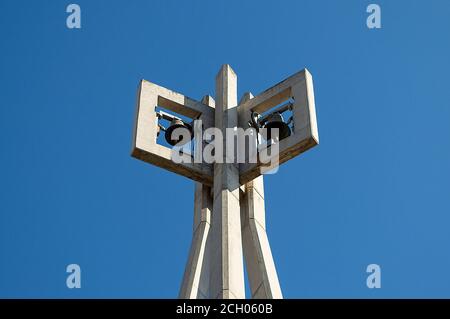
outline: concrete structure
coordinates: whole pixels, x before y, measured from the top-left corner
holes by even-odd
[[[157,118],[155,114],[155,107],[161,107],[193,119],[202,119],[205,129],[214,126],[221,129],[241,127],[247,129],[252,110],[263,113],[288,100],[292,101],[293,135],[279,141],[279,162],[283,163],[318,144],[318,134],[315,111],[312,77],[307,70],[301,71],[272,87],[255,97],[250,93],[246,93],[238,104],[237,99],[237,76],[229,65],[223,65],[216,78],[216,100],[207,95],[199,102],[180,94],[143,80],[139,88],[132,156],[189,178],[195,180],[194,221],[192,242],[179,296],[181,298],[245,298],[244,271],[244,258],[246,263],[252,298],[283,298],[266,231],[263,176],[260,174],[265,170],[261,163],[228,163],[224,160],[220,163],[175,164],[170,157],[170,149],[157,143]]]

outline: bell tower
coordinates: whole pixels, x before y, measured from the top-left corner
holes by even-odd
[[[270,174],[277,170],[278,166],[317,145],[319,141],[315,109],[312,75],[305,69],[293,75],[255,96],[246,92],[238,103],[237,96],[237,75],[229,65],[223,65],[216,76],[216,86],[215,99],[207,95],[199,101],[144,80],[139,85],[132,151],[134,157],[191,179],[195,181],[193,237],[179,295],[180,298],[245,298],[244,271],[244,259],[247,267],[252,298],[283,298],[266,230],[264,185],[263,174]],[[230,159],[228,143],[224,143],[219,155],[213,163],[193,161],[195,151],[189,150],[192,140],[203,136],[202,132],[196,137],[196,129],[203,131],[214,128],[222,132],[241,128],[254,130],[257,160],[251,162],[247,146],[242,150],[245,156],[238,156],[235,151]],[[171,155],[174,147],[180,147],[184,150],[181,155],[186,161],[175,162]],[[158,142],[160,133],[164,131],[165,145]],[[262,157],[270,157],[270,166]],[[170,124],[167,128],[163,125],[162,120]],[[201,126],[195,124],[200,120]],[[244,158],[238,162],[237,157]]]

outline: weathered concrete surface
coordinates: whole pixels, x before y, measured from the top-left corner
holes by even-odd
[[[239,169],[234,163],[227,164],[224,157],[223,163],[214,163],[213,208],[211,230],[211,263],[210,290],[211,298],[227,299],[232,298],[245,298],[243,255],[242,251],[240,209],[239,200]],[[215,125],[224,131],[228,128],[234,128],[238,125],[237,112],[237,76],[229,65],[223,65],[216,78],[216,94]]]

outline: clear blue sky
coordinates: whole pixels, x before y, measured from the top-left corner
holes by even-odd
[[[129,157],[136,91],[139,80],[144,78],[195,98],[214,93],[214,76],[222,64],[229,63],[239,76],[239,95],[246,91],[259,92],[306,66],[313,73],[321,145],[282,166],[278,174],[266,177],[267,219],[270,242],[285,297],[450,297],[450,87],[450,1],[438,1],[161,1],[76,1],[82,8],[82,30],[66,29],[66,1],[0,1],[0,297],[177,297],[191,239],[194,182]],[[74,291],[65,287],[67,264],[78,263],[82,269],[82,288]],[[366,26],[366,6],[374,2],[382,8],[382,29],[370,31]],[[375,263],[382,267],[382,289],[374,290],[366,288],[366,265]]]

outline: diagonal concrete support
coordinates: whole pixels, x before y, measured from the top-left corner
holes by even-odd
[[[203,299],[209,297],[209,262],[207,246],[207,241],[210,229],[212,203],[210,191],[210,188],[199,183],[195,183],[194,225],[194,231],[189,256],[184,275],[179,295],[180,299]]]
[[[279,299],[283,298],[266,231],[264,196],[263,177],[262,175],[245,185],[245,189],[241,196],[242,241],[244,253],[251,290],[252,298],[257,299]]]

